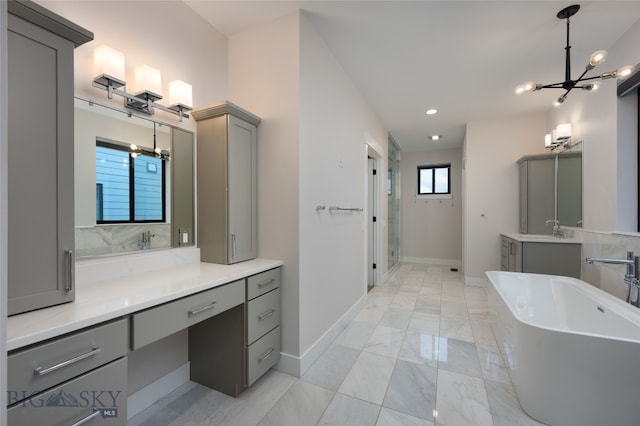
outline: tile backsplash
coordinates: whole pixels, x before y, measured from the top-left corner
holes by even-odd
[[[584,258],[589,257],[595,257],[625,259],[627,251],[633,251],[636,255],[640,255],[640,235],[629,235],[597,232],[579,229],[572,229],[575,238],[582,242],[582,254],[581,279],[625,301],[628,293],[628,285],[623,281],[626,270],[625,265],[615,265],[599,263],[587,264]]]
[[[141,240],[143,232],[150,231],[152,236],[150,242],[149,249],[167,248],[171,247],[170,236],[170,224],[162,223],[152,223],[144,224],[137,224],[100,225],[92,227],[79,227],[75,229],[75,246],[76,256],[80,257],[120,253],[141,251]]]

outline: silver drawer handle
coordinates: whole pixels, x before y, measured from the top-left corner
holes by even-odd
[[[213,301],[209,303],[209,304],[196,309],[190,310],[188,311],[188,315],[191,316],[196,315],[203,312],[211,309],[215,307],[216,301]]]
[[[66,267],[66,279],[65,292],[72,292],[74,289],[75,280],[74,269],[75,262],[74,259],[74,254],[72,250],[65,250],[65,254],[67,262]]]
[[[264,287],[274,283],[275,281],[276,280],[272,278],[270,280],[263,283],[258,284],[258,289],[260,289]]]
[[[96,409],[93,409],[97,411],[95,411],[91,414],[85,417],[77,422],[72,424],[71,426],[79,426],[101,415],[101,411]]]
[[[268,318],[273,315],[276,311],[277,310],[271,309],[270,310],[265,312],[258,316],[258,321],[261,321]]]
[[[62,362],[47,368],[40,367],[34,368],[34,373],[40,376],[44,375],[59,369],[70,365],[80,361],[87,358],[95,355],[101,351],[101,347],[94,347],[91,351],[77,356],[68,360]]]
[[[271,356],[275,351],[275,348],[271,348],[258,359],[258,363],[261,363]]]

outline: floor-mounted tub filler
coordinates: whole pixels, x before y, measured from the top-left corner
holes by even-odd
[[[494,314],[493,328],[496,339],[507,364],[510,376],[520,403],[525,412],[538,421],[554,426],[593,425],[640,426],[640,310],[583,281],[567,277],[495,271],[489,271],[487,275],[491,283],[487,289],[490,306]]]

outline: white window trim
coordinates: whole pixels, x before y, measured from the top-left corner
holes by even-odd
[[[453,198],[452,194],[422,194],[420,195],[416,195],[416,199],[419,200],[448,200]]]

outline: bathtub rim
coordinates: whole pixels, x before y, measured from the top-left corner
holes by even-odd
[[[508,308],[514,318],[518,321],[533,327],[560,333],[576,334],[586,336],[591,336],[605,339],[635,343],[640,343],[640,338],[634,339],[625,337],[606,335],[575,330],[546,326],[526,319],[516,313],[513,308],[507,301],[504,295],[493,279],[502,276],[523,276],[548,277],[548,279],[558,279],[575,288],[580,291],[584,291],[595,304],[613,312],[640,329],[640,309],[584,281],[571,277],[552,275],[492,270],[485,273],[494,290],[499,294],[502,301]]]

